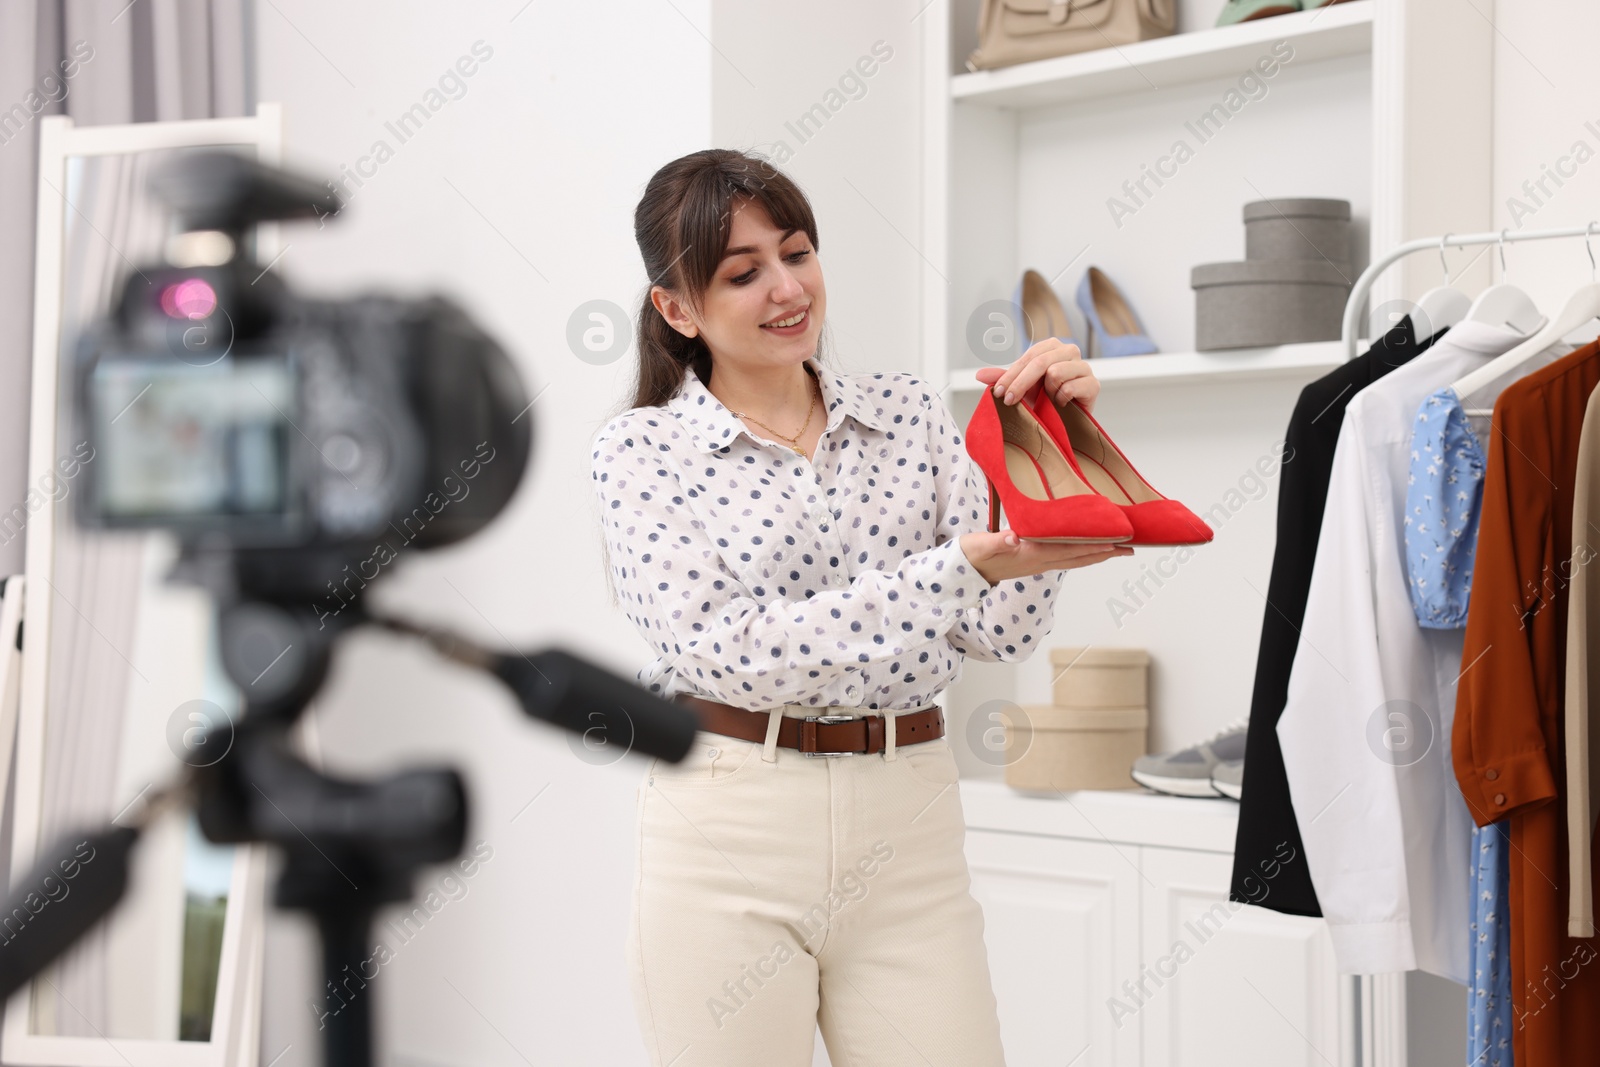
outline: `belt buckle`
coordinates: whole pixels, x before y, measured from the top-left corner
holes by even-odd
[[[811,715],[803,717],[802,722],[838,723],[852,721],[858,716],[835,714],[833,715]],[[800,754],[807,757],[830,757],[851,756],[859,754],[853,751],[831,752],[807,751],[801,748]],[[803,743],[805,734],[802,728],[799,742]]]

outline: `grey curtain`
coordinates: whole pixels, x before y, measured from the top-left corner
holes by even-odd
[[[32,317],[35,216],[37,207],[37,145],[39,118],[52,114],[70,114],[78,126],[246,115],[254,111],[251,77],[253,17],[251,0],[134,0],[126,5],[106,0],[7,0],[0,4],[0,242],[0,507],[7,511],[25,497]],[[0,545],[0,574],[22,572],[22,537]]]
[[[68,197],[66,329],[103,310],[126,262],[150,258],[164,235],[163,221],[144,210],[138,195],[149,158],[91,159],[66,190],[41,189],[37,176],[38,123],[49,114],[68,114],[78,126],[245,115],[253,110],[249,65],[252,18],[248,0],[5,0],[0,5],[0,381],[0,516],[26,498],[33,321],[35,217],[39,195]],[[84,538],[73,531],[58,508],[47,722],[43,842],[68,828],[109,819],[130,670],[142,551],[139,539]],[[45,1003],[41,1032],[90,1036],[106,1031],[107,997],[104,927],[51,969],[60,1003]],[[0,574],[22,573],[25,536],[0,542]],[[0,833],[0,885],[8,884],[12,813],[9,794]]]

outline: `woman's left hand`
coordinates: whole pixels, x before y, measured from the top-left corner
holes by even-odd
[[[1038,341],[1008,367],[983,367],[976,370],[976,378],[1004,398],[1009,393],[1008,403],[1034,395],[1029,391],[1037,386],[1061,405],[1076,397],[1084,408],[1091,411],[1100,389],[1100,384],[1080,352],[1079,347],[1052,337]]]

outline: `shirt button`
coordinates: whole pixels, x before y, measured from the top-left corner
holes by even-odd
[[[859,687],[853,684],[846,685],[845,691],[846,695],[853,698],[859,694]]]
[[[1492,781],[1498,779],[1499,775],[1496,769],[1491,768],[1485,771],[1485,775],[1486,779]]]
[[[1496,794],[1494,801],[1496,805],[1503,806],[1506,802],[1506,798],[1504,794]]]
[[[719,749],[715,747],[707,748],[707,756],[711,758],[716,758],[719,754]]]

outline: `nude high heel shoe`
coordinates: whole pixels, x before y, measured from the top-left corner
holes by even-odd
[[[965,435],[966,450],[986,476],[990,498],[989,531],[997,533],[1002,504],[1012,527],[1022,539],[1067,542],[1123,542],[1134,536],[1133,526],[1118,507],[1088,484],[1061,446],[1026,403],[1004,404],[986,388],[981,394]]]
[[[1047,280],[1037,271],[1028,268],[1023,274],[1013,296],[1013,301],[1024,336],[1024,349],[1047,337],[1055,337],[1067,343],[1075,343],[1064,307]]]

